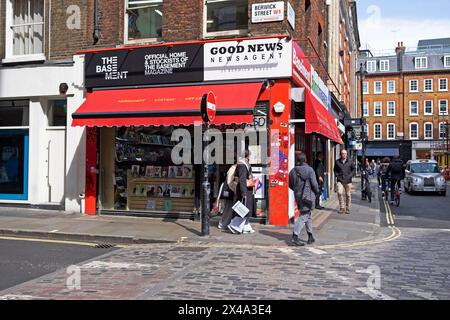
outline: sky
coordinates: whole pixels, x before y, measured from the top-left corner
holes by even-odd
[[[422,39],[445,38],[450,37],[450,0],[357,0],[359,26],[362,48],[366,48],[366,44],[375,52],[393,51],[397,45],[398,42],[403,41],[405,46],[409,48],[413,48],[417,47],[418,41]]]

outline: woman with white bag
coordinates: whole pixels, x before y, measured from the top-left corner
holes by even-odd
[[[255,233],[249,222],[254,210],[254,189],[255,185],[252,174],[252,169],[249,160],[250,152],[246,150],[243,158],[239,159],[236,170],[235,176],[239,178],[239,180],[236,191],[236,198],[242,205],[246,207],[246,211],[248,210],[247,214],[242,216],[235,212],[232,220],[228,227],[231,232],[235,234],[250,233]]]
[[[238,178],[234,176],[236,171],[237,165],[236,161],[229,169],[227,173],[226,180],[223,184],[220,191],[220,198],[224,205],[223,214],[218,226],[219,229],[226,229],[230,223],[233,217],[233,206],[235,203],[236,195],[236,191],[238,183]]]

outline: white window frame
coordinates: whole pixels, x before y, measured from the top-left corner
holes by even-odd
[[[128,38],[129,34],[128,33],[128,15],[127,11],[128,7],[128,0],[125,0],[124,3],[124,43],[127,44],[133,44],[146,43],[157,42],[161,40],[161,38],[146,38],[130,40]],[[154,0],[155,5],[156,4],[161,2],[162,4],[165,0]]]
[[[374,94],[382,94],[383,92],[383,82],[381,81],[374,81]],[[380,90],[377,90],[377,84],[381,85],[380,86]]]
[[[447,131],[445,127],[446,122],[440,122],[439,125],[439,139],[441,139],[442,140],[448,138],[446,137],[447,135]],[[443,129],[442,127],[444,127],[444,131]]]
[[[388,123],[387,126],[387,140],[395,140],[396,138],[396,127],[395,123]],[[392,137],[388,134],[390,133],[389,129],[392,125],[393,127],[393,137]]]
[[[428,69],[428,58],[426,57],[415,57],[414,61],[415,67],[415,69]]]
[[[13,42],[14,37],[12,28],[13,18],[13,0],[6,0],[6,7],[5,5],[6,14],[4,23],[5,29],[5,57],[2,61],[2,63],[17,63],[24,62],[45,61],[46,59],[45,55],[46,41],[46,27],[45,29],[46,21],[46,1],[42,0],[44,2],[43,7],[43,38],[42,42],[44,52],[36,54],[18,55],[14,55]]]
[[[433,138],[434,133],[433,135],[433,133],[434,127],[432,122],[425,122],[424,125],[424,140],[432,140]],[[427,131],[426,129],[427,125],[431,125],[431,136],[428,136],[427,138]]]
[[[375,60],[368,60],[366,63],[366,68],[367,72],[372,73],[376,72],[377,70],[377,61]]]
[[[386,72],[390,70],[390,61],[388,60],[380,60],[380,71],[382,72]]]
[[[409,103],[409,115],[412,116],[419,116],[419,101],[417,100],[411,100]],[[417,107],[417,113],[412,113],[412,104],[415,103],[416,103]]]
[[[439,102],[439,114],[440,116],[444,116],[448,115],[448,108],[449,110],[448,101],[447,99],[440,99]],[[446,107],[446,111],[444,112],[441,111],[441,103],[444,102],[445,100]]]
[[[388,80],[387,83],[387,93],[395,93],[396,91],[396,81],[394,80]],[[390,90],[390,84],[393,84],[393,90]]]
[[[419,132],[420,130],[419,123],[415,122],[411,122],[409,125],[409,134],[410,140],[418,140],[419,138]],[[417,136],[413,137],[411,133],[412,133],[412,126],[415,125],[417,126],[417,131],[416,129]]]
[[[249,31],[249,24],[247,25],[247,29],[240,29],[224,31],[208,32],[207,31],[207,7],[208,3],[220,2],[229,1],[227,0],[206,0],[204,1],[203,14],[203,34],[204,38],[220,37],[223,36],[248,35]],[[251,11],[249,11],[249,14],[251,14]]]
[[[370,92],[370,85],[368,81],[364,81],[363,84],[363,94],[369,94]]]
[[[419,80],[416,80],[412,79],[414,80],[409,80],[409,92],[411,93],[415,92],[419,92]],[[412,83],[416,83],[417,90],[416,88],[416,90],[412,90]]]
[[[424,100],[424,115],[427,116],[433,115],[434,107],[434,101],[432,100]],[[428,102],[431,102],[431,112],[427,112],[427,107],[426,103]]]
[[[433,92],[434,87],[434,83],[433,79],[424,79],[424,92]],[[431,89],[427,89],[427,81],[430,81],[431,83]]]
[[[439,81],[439,92],[448,92],[448,78],[440,78]],[[445,81],[445,89],[442,89],[441,85],[441,81],[445,80],[443,81]]]
[[[396,116],[396,101],[388,101],[387,104],[387,116]],[[392,114],[390,111],[390,107],[391,103],[394,107],[394,111]]]
[[[382,129],[382,124],[380,123],[375,123],[374,126],[374,140],[382,140],[383,134],[382,136],[383,127]],[[377,128],[379,128],[380,134],[380,135],[378,138],[376,134],[377,134]]]
[[[444,68],[450,68],[450,55],[446,55],[445,57],[444,55]]]
[[[370,115],[370,107],[369,102],[363,102],[363,117],[369,117]]]
[[[374,117],[382,117],[383,113],[383,103],[381,101],[377,101],[375,102],[374,103]],[[381,113],[377,114],[377,106],[381,107],[379,108],[380,112]]]

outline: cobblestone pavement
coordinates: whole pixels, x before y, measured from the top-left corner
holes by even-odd
[[[79,264],[81,278],[80,289],[69,290],[66,285],[74,271],[69,274],[62,270],[0,292],[0,299],[234,299],[450,299],[450,267],[448,260],[450,253],[450,231],[434,229],[401,229],[402,236],[382,242],[370,242],[353,246],[317,247],[293,247],[283,246],[271,247],[185,243],[162,245],[147,245],[131,246]],[[384,237],[388,236],[392,229],[385,228]],[[381,275],[378,282],[377,270]],[[69,281],[72,285],[77,283]]]

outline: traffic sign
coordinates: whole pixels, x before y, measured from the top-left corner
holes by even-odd
[[[208,92],[210,93],[206,94],[202,97],[201,110],[202,119],[206,122],[210,122],[214,121],[216,114],[216,97],[214,93],[212,92]]]

